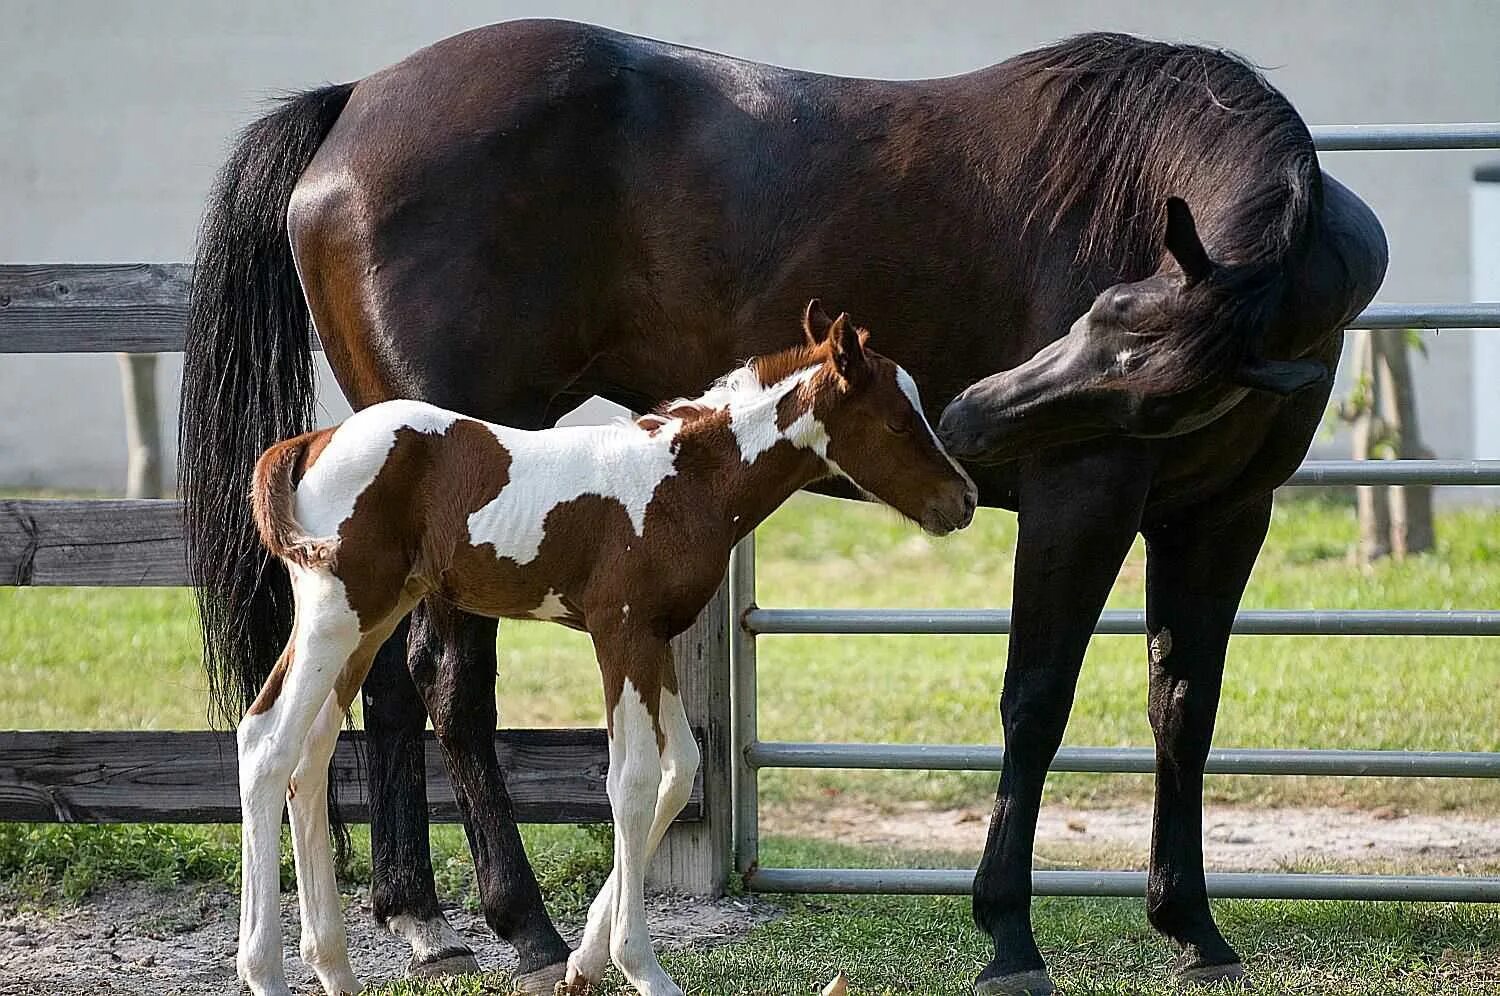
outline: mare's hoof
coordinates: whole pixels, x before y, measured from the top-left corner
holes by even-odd
[[[514,993],[522,994],[536,994],[536,996],[552,996],[564,982],[568,963],[564,960],[524,973],[519,973],[514,977],[512,985]]]
[[[1055,988],[1047,972],[1043,969],[1039,969],[978,980],[974,986],[974,996],[1050,996],[1055,992]]]
[[[440,953],[421,962],[414,960],[408,966],[408,976],[414,978],[439,978],[480,972],[480,965],[473,953],[465,950]]]
[[[1253,989],[1253,983],[1240,962],[1233,962],[1224,964],[1196,966],[1179,969],[1173,975],[1178,988],[1189,989],[1208,987],[1221,987],[1238,990],[1246,990]]]

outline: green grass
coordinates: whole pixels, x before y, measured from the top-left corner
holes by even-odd
[[[1493,640],[1236,638],[1215,742],[1221,745],[1500,750],[1495,708],[1500,662]],[[186,591],[0,589],[0,729],[201,728],[204,696],[190,595]],[[760,642],[760,730],[766,739],[995,743],[1005,640],[991,637],[772,638]],[[962,899],[839,898],[784,901],[786,915],[732,946],[666,955],[663,961],[689,992],[708,994],[816,993],[837,969],[849,973],[854,993],[963,993],[986,953]],[[1381,994],[1490,993],[1500,989],[1500,915],[1482,906],[1227,902],[1216,904],[1221,923],[1270,992]],[[1009,603],[1015,518],[986,512],[966,534],[932,542],[878,509],[799,496],[760,532],[760,603],[791,606],[1003,606]],[[1462,511],[1442,515],[1436,555],[1361,572],[1346,560],[1354,539],[1353,513],[1332,504],[1303,501],[1281,505],[1245,602],[1250,607],[1491,608],[1500,603],[1500,512]],[[32,902],[72,901],[111,881],[235,883],[239,840],[236,827],[79,827],[0,825],[0,895]],[[1135,902],[1044,899],[1035,904],[1036,931],[1058,981],[1068,993],[1166,993],[1169,955]],[[517,623],[501,631],[501,715],[510,726],[599,723],[598,679],[586,639],[555,627]],[[1210,778],[1210,798],[1266,805],[1328,803],[1490,813],[1500,810],[1500,786],[1472,780]],[[1143,647],[1135,638],[1099,638],[1090,650],[1067,739],[1070,744],[1146,745]],[[994,792],[991,774],[768,771],[761,779],[765,806],[842,796],[874,804],[913,800],[981,806]],[[526,843],[555,914],[576,923],[605,873],[609,843],[597,828],[527,827]],[[973,856],[846,847],[768,836],[761,852],[765,864],[957,865]],[[1074,803],[1108,804],[1147,796],[1144,777],[1064,775],[1051,779],[1051,795]],[[442,894],[474,906],[472,865],[457,827],[434,830],[434,859]],[[477,977],[430,987],[399,983],[376,991],[414,996],[505,992],[504,979]],[[1143,554],[1135,550],[1110,600],[1113,608],[1142,605]],[[369,879],[368,835],[357,829],[348,882]]]
[[[1493,696],[1500,674],[1495,642],[1482,639],[1241,637],[1234,639],[1215,743],[1225,745],[1500,750]],[[0,728],[197,728],[204,724],[204,702],[190,594],[180,590],[0,589]],[[1005,652],[1004,637],[763,637],[760,647],[760,731],[766,739],[994,743],[998,738],[997,705]],[[759,602],[769,606],[1004,606],[1009,604],[1015,520],[1008,512],[982,512],[971,529],[943,541],[930,540],[882,509],[799,495],[759,532]],[[1486,608],[1500,604],[1500,513],[1470,510],[1443,514],[1439,521],[1440,549],[1430,556],[1360,572],[1346,558],[1356,534],[1351,510],[1325,502],[1282,502],[1244,603],[1250,608]],[[556,627],[521,622],[502,627],[500,711],[509,726],[594,725],[602,722],[597,675],[587,638]],[[1500,810],[1500,785],[1462,781],[1221,777],[1209,779],[1210,798],[1266,805],[1307,804],[1376,805],[1397,800],[1406,808]],[[1143,647],[1136,637],[1100,637],[1089,651],[1066,741],[1076,745],[1151,745],[1145,714]],[[993,792],[992,775],[966,773],[766,772],[761,792],[768,804],[845,793],[862,799],[974,804]],[[1146,797],[1150,780],[1141,776],[1061,775],[1052,779],[1052,796],[1082,805]],[[1133,551],[1110,600],[1112,608],[1143,605],[1143,552]]]
[[[965,898],[814,897],[777,900],[784,914],[733,945],[663,954],[663,964],[688,993],[704,996],[780,996],[817,993],[836,971],[845,971],[857,996],[891,993],[963,994],[987,955],[985,941],[973,928]],[[1493,993],[1500,984],[1500,915],[1487,906],[1223,901],[1214,904],[1219,923],[1254,972],[1261,992],[1363,996]],[[234,884],[238,836],[233,827],[0,827],[0,867],[6,874],[0,897],[46,902],[116,880]],[[1041,898],[1033,904],[1035,931],[1055,979],[1068,994],[1168,994],[1171,954],[1146,922],[1140,901]],[[522,831],[550,907],[560,922],[578,923],[607,870],[608,845],[597,829],[529,826]],[[939,852],[855,849],[820,841],[767,837],[762,857],[774,865],[959,866],[967,856]],[[433,836],[440,895],[474,906],[471,865],[457,828],[439,827]],[[510,991],[503,973],[433,983],[395,982],[372,989],[374,996],[488,996]],[[348,881],[360,885],[368,879],[367,835],[356,833],[356,854]],[[596,994],[622,996],[630,991],[613,971]],[[31,869],[29,877],[15,874],[18,860]]]

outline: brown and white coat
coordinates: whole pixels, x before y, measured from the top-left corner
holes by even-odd
[[[686,803],[699,757],[680,699],[668,641],[691,623],[723,578],[731,548],[798,488],[835,473],[938,534],[967,525],[975,504],[974,485],[938,445],[906,371],[863,347],[864,335],[843,317],[831,322],[814,304],[805,318],[808,345],[754,361],[728,375],[698,400],[677,402],[639,420],[529,432],[486,423],[415,401],[392,401],[362,410],[337,427],[301,435],[268,449],[256,468],[252,499],[263,542],[291,571],[296,607],[293,637],[238,730],[245,843],[239,972],[255,994],[286,994],[277,909],[279,825],[283,795],[289,801],[303,922],[302,953],[330,994],[360,991],[347,957],[327,833],[326,772],[344,710],[352,703],[377,648],[419,600],[436,597],[473,614],[554,621],[590,633],[603,677],[610,760],[607,786],[616,828],[616,868],[591,908],[582,943],[569,961],[568,985],[581,992],[612,957],[630,982],[649,996],[680,994],[656,961],[644,920],[645,865],[672,820]]]

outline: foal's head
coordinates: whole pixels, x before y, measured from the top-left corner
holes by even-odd
[[[917,388],[909,374],[893,361],[867,348],[868,331],[856,328],[845,313],[831,320],[816,300],[809,303],[804,319],[806,361],[821,365],[791,399],[792,410],[783,411],[781,420],[814,418],[827,435],[825,458],[831,466],[865,492],[917,523],[927,532],[941,536],[969,524],[978,499],[974,483],[943,448],[923,414]]]
[[[1020,365],[979,381],[959,395],[942,414],[941,430],[945,443],[962,458],[1001,461],[1041,448],[1106,435],[1173,436],[1199,429],[1226,412],[1254,389],[1284,396],[1329,381],[1330,373],[1322,363],[1309,359],[1269,360],[1256,355],[1264,331],[1283,301],[1282,268],[1275,263],[1221,264],[1211,259],[1200,240],[1192,214],[1183,200],[1170,197],[1166,203],[1163,266],[1150,278],[1106,287],[1068,331]]]

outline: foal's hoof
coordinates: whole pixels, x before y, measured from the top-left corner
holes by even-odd
[[[567,968],[567,961],[561,961],[524,973],[517,973],[512,982],[513,992],[520,994],[536,994],[536,996],[552,996],[564,982]]]
[[[1039,969],[978,980],[974,986],[974,996],[1050,996],[1055,992],[1055,988],[1047,972],[1043,969]]]
[[[1180,989],[1195,989],[1207,987],[1220,987],[1236,990],[1249,990],[1255,987],[1239,961],[1224,964],[1196,966],[1178,969],[1174,974],[1174,980]]]
[[[440,952],[422,961],[412,960],[408,967],[408,976],[414,978],[439,978],[480,972],[480,965],[473,953],[465,950]]]

